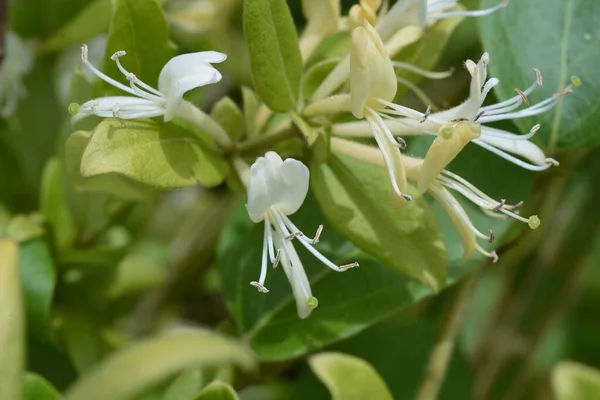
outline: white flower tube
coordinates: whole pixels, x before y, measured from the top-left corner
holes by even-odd
[[[275,268],[281,263],[296,300],[298,315],[305,319],[318,304],[317,300],[312,294],[309,281],[299,257],[292,243],[294,238],[320,261],[333,270],[339,272],[358,266],[358,262],[338,267],[312,246],[317,243],[322,229],[320,225],[314,238],[307,238],[287,216],[296,212],[304,202],[309,189],[309,170],[304,164],[294,159],[283,160],[276,152],[267,152],[264,157],[259,157],[251,167],[248,182],[248,201],[246,207],[251,220],[257,223],[264,221],[264,232],[261,269],[259,280],[250,283],[265,294],[269,291],[265,286],[269,259]]]

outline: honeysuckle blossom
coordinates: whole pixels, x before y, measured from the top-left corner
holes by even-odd
[[[132,96],[109,96],[91,100],[79,106],[77,116],[94,115],[102,117],[114,117],[124,119],[130,119],[163,116],[165,121],[173,120],[183,104],[183,94],[195,88],[221,81],[222,75],[210,64],[223,62],[227,56],[218,52],[210,51],[186,54],[177,56],[168,61],[161,71],[158,80],[158,90],[139,80],[135,75],[124,68],[120,61],[120,57],[125,56],[126,51],[118,51],[111,56],[111,60],[115,62],[121,72],[129,82],[129,86],[122,84],[103,73],[93,66],[88,60],[88,49],[85,44],[82,48],[82,62],[99,78],[113,86],[131,95]]]
[[[382,112],[388,117],[385,121],[385,125],[394,136],[406,136],[426,134],[437,136],[425,158],[419,187],[423,192],[428,185],[458,154],[468,143],[472,142],[523,168],[534,171],[544,170],[558,163],[553,159],[546,157],[543,150],[529,140],[539,129],[541,125],[535,125],[528,134],[521,135],[484,125],[484,123],[529,117],[541,114],[553,108],[562,94],[568,93],[570,89],[552,96],[538,103],[519,110],[523,103],[529,104],[528,95],[543,84],[540,72],[536,69],[536,76],[532,84],[524,91],[517,90],[517,95],[505,101],[487,106],[482,106],[491,89],[500,82],[496,77],[487,80],[487,67],[490,57],[486,52],[477,64],[470,60],[465,63],[467,69],[472,76],[469,97],[465,102],[449,110],[433,113],[427,111],[423,113],[385,101],[381,101],[389,108]],[[356,137],[369,135],[369,125],[359,122],[333,125],[332,133],[339,136]]]
[[[8,31],[5,36],[5,56],[0,68],[0,112],[1,116],[6,117],[12,114],[16,110],[19,99],[26,95],[26,89],[22,82],[23,77],[30,72],[33,66],[34,56],[32,49],[18,36],[15,33]]]
[[[463,261],[467,260],[475,250],[497,262],[498,257],[495,251],[489,251],[485,249],[478,243],[478,239],[482,239],[492,243],[495,237],[492,230],[486,234],[477,229],[462,206],[450,191],[458,192],[482,210],[487,216],[504,219],[509,217],[528,224],[531,229],[537,229],[541,223],[539,218],[535,215],[525,218],[519,215],[517,209],[521,206],[522,202],[513,205],[507,204],[505,200],[497,201],[489,196],[462,177],[447,170],[441,170],[439,175],[430,181],[426,190],[441,206],[448,215],[460,234],[463,247]],[[371,146],[361,144],[343,139],[333,137],[331,141],[331,148],[333,152],[340,153],[363,161],[382,166],[386,165],[379,152]],[[404,155],[402,155],[408,179],[420,183],[425,160]]]
[[[510,0],[504,0],[495,6],[486,9],[474,10],[467,10],[461,9],[458,0],[399,0],[391,7],[387,13],[379,18],[379,22],[376,27],[383,40],[387,40],[402,29],[408,26],[418,26],[423,28],[429,24],[442,19],[453,17],[482,17],[493,13],[507,6]]]
[[[299,257],[292,242],[295,238],[320,261],[333,270],[339,272],[358,266],[358,262],[338,267],[313,247],[317,243],[323,227],[319,227],[314,238],[306,237],[288,217],[297,211],[304,202],[309,186],[309,169],[299,161],[289,158],[284,161],[277,153],[269,151],[263,157],[259,157],[251,167],[248,180],[248,201],[246,207],[251,220],[257,223],[264,222],[264,234],[260,278],[250,283],[265,294],[269,291],[265,286],[269,259],[275,269],[280,263],[290,283],[296,301],[299,318],[306,318],[319,303],[312,294],[309,281]]]
[[[428,25],[441,19],[455,17],[482,17],[495,12],[507,6],[510,0],[504,0],[494,7],[478,10],[465,10],[461,8],[457,0],[399,0],[388,10],[380,10],[382,0],[361,0],[359,4],[354,5],[350,10],[348,16],[348,26],[351,31],[357,26],[363,26],[366,21],[375,27],[388,53],[393,57],[406,47],[416,42],[422,35]],[[350,72],[350,61],[347,57],[342,59],[314,92],[311,98],[313,102],[325,99],[337,90],[348,80]],[[399,63],[395,68],[403,68],[403,63]]]

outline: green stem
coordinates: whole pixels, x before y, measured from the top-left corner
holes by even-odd
[[[461,283],[451,304],[439,338],[430,356],[423,381],[416,397],[417,400],[432,400],[436,399],[441,389],[449,363],[451,359],[459,331],[465,316],[470,296],[476,283],[484,268],[480,267]]]

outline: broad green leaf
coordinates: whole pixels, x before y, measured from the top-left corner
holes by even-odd
[[[196,400],[238,400],[238,397],[234,389],[228,384],[221,381],[217,380],[212,382],[201,391],[195,399]]]
[[[20,245],[19,254],[19,264],[20,276],[27,316],[28,331],[42,337],[46,336],[49,326],[49,315],[56,282],[56,273],[54,263],[48,245],[41,239],[26,242]]]
[[[61,251],[69,248],[72,244],[77,233],[74,219],[66,199],[63,167],[58,158],[52,158],[47,163],[44,169],[40,197],[40,205],[46,221],[52,228],[52,235],[57,250]]]
[[[321,223],[324,228],[316,248],[333,262],[341,265],[356,261],[360,263],[360,267],[340,273],[330,270],[298,244],[295,245],[310,281],[313,295],[319,299],[319,305],[306,320],[302,320],[298,317],[290,286],[282,270],[278,268],[268,272],[266,283],[269,293],[259,293],[250,283],[259,277],[264,228],[262,224],[254,224],[249,218],[243,204],[233,214],[221,237],[218,252],[218,260],[226,304],[242,336],[254,349],[263,361],[278,361],[297,357],[358,333],[388,316],[432,294],[428,287],[393,271],[359,250],[347,239],[332,228],[320,210],[311,193],[299,211],[290,217],[298,228],[311,236]],[[450,282],[465,273],[464,265],[449,268]]]
[[[434,24],[428,28],[417,42],[407,47],[398,53],[393,59],[411,64],[415,66],[426,70],[430,70],[435,67],[445,48],[452,34],[463,18],[446,18]],[[417,83],[424,78],[410,71],[399,68],[397,74],[400,77],[414,83]],[[413,90],[401,84],[399,84],[396,96],[396,99],[401,99]]]
[[[166,390],[162,400],[195,400],[203,385],[204,378],[202,370],[198,368],[190,368],[190,369],[183,371]]]
[[[600,26],[597,22],[597,17],[600,13],[600,3],[595,0],[532,0],[513,2],[503,10],[483,19],[480,26],[484,47],[490,54],[490,73],[501,80],[495,92],[502,101],[515,95],[514,88],[525,90],[535,79],[533,68],[539,68],[543,76],[544,86],[529,96],[531,105],[565,89],[570,83],[570,77],[578,76],[583,85],[574,88],[574,92],[559,99],[555,109],[539,116],[515,121],[522,132],[529,131],[535,123],[541,123],[542,128],[536,136],[538,142],[550,147],[585,147],[600,143],[597,127],[600,123],[600,113],[596,111],[600,105],[600,88],[597,77],[597,66],[600,61],[597,39],[600,35]],[[489,7],[496,4],[495,0],[484,0],[481,7]]]
[[[565,361],[557,364],[552,371],[552,385],[554,390],[554,394],[557,400],[594,400],[599,398],[600,394],[600,370],[575,362]]]
[[[393,400],[392,396],[384,381],[373,367],[365,361],[359,358],[341,353],[321,353],[310,357],[309,364],[313,371],[326,386],[329,390],[333,400],[360,400],[364,399]]]
[[[6,240],[0,240],[0,350],[0,399],[13,399],[18,400],[22,399],[25,358],[25,321],[19,274],[18,248],[15,242]]]
[[[252,78],[256,89],[262,101],[272,110],[282,112],[293,110],[299,102],[299,90],[302,71],[302,62],[298,42],[296,28],[289,9],[285,0],[244,0],[243,24],[245,37],[249,48]]]
[[[207,331],[191,329],[183,329],[179,331],[153,338],[135,342],[111,356],[87,373],[66,392],[65,400],[126,400],[134,397],[157,382],[189,367],[213,367],[233,363],[247,370],[253,369],[255,365],[254,356],[243,344]]]
[[[24,397],[22,398],[25,400],[60,400],[61,398],[60,393],[47,381],[43,377],[33,373],[27,373],[25,379]]]
[[[23,36],[29,37],[34,36],[42,37],[51,35],[58,28],[67,23],[83,8],[89,0],[20,0],[9,3],[9,10],[8,14],[11,29]]]
[[[323,81],[335,67],[336,67],[340,60],[338,59],[327,59],[314,64],[308,68],[305,74],[302,82],[302,86],[303,94],[305,98],[310,98]]]
[[[392,269],[416,279],[437,291],[444,287],[446,279],[446,252],[436,220],[423,198],[407,202],[399,206],[393,204],[394,194],[390,186],[387,172],[384,168],[332,155],[327,163],[315,164],[312,170],[312,189],[323,211],[338,231],[344,234],[358,246]]]
[[[70,46],[80,44],[96,35],[103,33],[108,29],[111,16],[111,0],[95,0],[91,2],[69,22],[63,26],[42,44],[41,49],[48,52],[60,50]]]
[[[233,143],[235,143],[243,137],[244,133],[244,120],[241,111],[235,102],[228,97],[224,97],[215,104],[211,111],[211,117],[227,132]]]
[[[124,122],[116,119],[105,119],[96,127],[84,151],[81,162],[81,174],[85,177],[95,176],[111,173],[117,173],[144,184],[163,189],[175,189],[200,184],[207,187],[215,186],[223,182],[228,172],[228,165],[224,158],[208,148],[207,142],[203,143],[197,135],[174,124],[166,124],[153,120],[132,120]]]
[[[163,66],[173,55],[173,50],[170,45],[166,19],[162,9],[156,0],[112,0],[113,9],[106,49],[104,66],[106,74],[119,80],[124,80],[122,73],[118,69],[115,62],[109,58],[116,52],[123,50],[128,54],[121,58],[121,62],[128,71],[135,74],[140,80],[153,87],[157,84],[159,74]]]
[[[81,160],[87,145],[92,136],[92,132],[84,131],[77,131],[70,135],[66,141],[65,146],[65,160],[66,168],[69,179],[76,190],[84,192],[93,192],[108,193],[125,200],[140,201],[148,198],[152,192],[148,187],[141,185],[126,177],[115,173],[108,173],[96,176],[88,177],[81,176]]]
[[[60,334],[64,348],[77,372],[81,374],[92,366],[97,363],[100,357],[100,344],[98,327],[93,318],[89,313],[75,308],[62,308],[54,312],[60,322],[58,332]]]

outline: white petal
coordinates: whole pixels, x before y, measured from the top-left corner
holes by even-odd
[[[491,137],[485,135],[485,128],[484,126],[483,133],[479,139],[495,147],[528,160],[537,165],[545,165],[546,156],[541,148],[540,148],[529,140],[513,140],[506,138]]]
[[[276,152],[269,152],[263,157],[259,157],[251,167],[248,188],[248,198],[247,209],[251,219],[255,222],[260,222],[270,207],[275,207],[286,215],[296,212],[303,202],[308,191],[309,177],[308,168],[298,161],[293,159],[282,160]]]
[[[302,163],[294,159],[286,159],[281,167],[281,172],[284,183],[283,191],[277,205],[278,209],[286,215],[290,215],[296,212],[303,203],[308,192],[309,184],[309,169]]]
[[[224,61],[227,57],[225,54],[212,51],[202,52],[186,54],[174,57],[165,64],[159,76],[158,89],[167,99],[167,108],[165,116],[165,121],[172,119],[177,109],[181,104],[184,93],[195,88],[220,81],[223,76],[209,63],[218,63]]]

